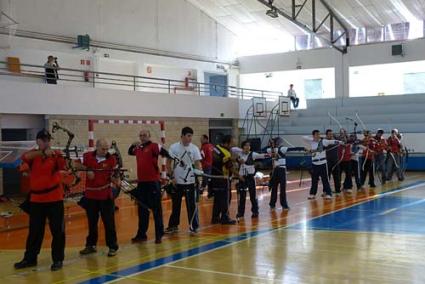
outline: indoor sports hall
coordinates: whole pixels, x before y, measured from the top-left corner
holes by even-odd
[[[0,283],[223,283],[425,283],[425,90],[425,0],[72,0],[0,0]]]

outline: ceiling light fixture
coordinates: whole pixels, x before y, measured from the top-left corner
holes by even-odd
[[[278,16],[278,15],[276,7],[273,7],[269,10],[267,10],[266,15],[272,18],[277,18]]]
[[[269,0],[268,3],[270,8],[271,9],[266,11],[266,15],[272,18],[276,18],[278,17],[278,13],[276,7],[273,6],[273,4],[274,0]]]

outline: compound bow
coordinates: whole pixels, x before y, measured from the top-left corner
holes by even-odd
[[[79,177],[77,168],[74,165],[70,155],[71,149],[71,144],[75,136],[76,135],[69,130],[68,129],[61,126],[56,122],[54,122],[52,128],[52,134],[57,132],[58,130],[62,131],[68,135],[68,139],[64,150],[67,167],[71,172],[71,173],[74,177],[74,178],[73,182],[69,185],[65,186],[65,187],[67,191],[72,187],[78,184],[81,180],[81,178]]]

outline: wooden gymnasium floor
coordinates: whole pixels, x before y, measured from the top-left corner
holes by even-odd
[[[50,237],[47,231],[43,249],[39,257],[39,266],[35,269],[13,270],[13,262],[21,260],[27,232],[25,228],[0,232],[0,283],[101,283],[108,282],[131,283],[354,283],[425,283],[425,175],[420,173],[410,173],[404,182],[392,182],[364,193],[345,194],[331,201],[325,201],[320,197],[315,201],[307,201],[309,181],[305,180],[302,186],[298,186],[298,172],[292,172],[289,177],[288,194],[291,210],[287,213],[278,208],[272,212],[268,207],[269,191],[259,189],[260,216],[258,220],[251,220],[249,200],[247,200],[247,212],[244,220],[235,226],[209,225],[212,202],[204,197],[200,203],[201,232],[196,236],[190,236],[187,231],[186,212],[182,210],[180,233],[171,237],[165,237],[160,245],[153,244],[153,225],[149,231],[149,241],[142,244],[131,244],[130,239],[135,233],[137,220],[134,205],[125,196],[119,199],[120,208],[116,216],[120,248],[118,256],[111,258],[106,257],[102,231],[97,254],[84,257],[79,256],[78,251],[83,248],[87,230],[85,216],[79,208],[72,206],[67,212],[66,226],[67,240],[66,257],[63,270],[50,273]],[[170,201],[164,201],[164,220],[167,225],[170,212]],[[12,217],[11,226],[24,222],[26,217]],[[231,213],[235,217],[237,195],[233,194]]]

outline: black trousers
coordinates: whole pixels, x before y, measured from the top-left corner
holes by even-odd
[[[359,161],[355,160],[351,160],[351,164],[352,174],[354,176],[356,184],[357,190],[361,189],[362,183],[361,185],[360,171],[361,173]]]
[[[191,184],[185,185],[177,184],[175,193],[171,195],[172,201],[172,212],[169,219],[168,227],[178,227],[180,220],[181,205],[183,196],[185,197],[187,213],[188,217],[189,224],[191,228],[196,229],[199,227],[199,223],[198,210],[196,210],[196,197],[197,193],[195,188],[195,184]]]
[[[256,186],[255,179],[254,175],[246,175],[248,176],[244,176],[244,181],[240,181],[238,185],[239,197],[238,212],[238,216],[240,217],[244,216],[247,190],[249,193],[251,204],[251,211],[254,215],[259,213],[258,202],[256,195]]]
[[[50,231],[52,235],[51,252],[52,260],[55,262],[64,260],[65,239],[64,212],[64,205],[62,200],[57,202],[39,203],[31,202],[29,216],[29,231],[26,243],[26,249],[24,259],[31,261],[36,261],[43,241],[45,230],[46,218],[49,222]]]
[[[385,162],[386,158],[384,153],[378,153],[375,157],[375,171],[379,176],[380,174],[381,183],[385,182],[386,176],[386,171]]]
[[[338,193],[342,192],[341,191],[341,171],[340,166],[338,163],[338,161],[329,161],[327,162],[328,170],[328,178],[330,179],[332,175],[333,179],[335,188],[335,192]]]
[[[365,183],[367,175],[369,174],[369,184],[370,186],[374,186],[375,185],[374,178],[374,164],[373,166],[374,161],[369,159],[365,160],[367,161],[362,160],[362,164],[360,165],[361,171],[361,185],[363,186]]]
[[[164,233],[163,218],[162,214],[161,197],[162,199],[161,193],[160,186],[159,182],[139,182],[137,187],[138,195],[140,203],[138,203],[138,212],[139,220],[137,236],[140,237],[146,237],[146,233],[148,229],[149,223],[149,219],[150,211],[151,209],[153,214],[155,225],[155,236],[157,240],[161,239]]]
[[[282,167],[276,167],[273,171],[272,177],[271,180],[272,180],[271,187],[271,198],[269,204],[271,207],[275,207],[277,200],[277,191],[279,184],[280,186],[280,203],[283,208],[287,208],[288,207],[286,195],[286,168]]]
[[[323,191],[328,195],[332,195],[331,189],[328,178],[327,168],[327,164],[317,165],[312,164],[312,183],[310,191],[310,195],[317,195],[319,177],[321,179],[323,187]]]
[[[207,187],[208,183],[208,178],[206,177],[205,176],[202,180],[201,188],[204,189]],[[204,169],[203,167],[203,172],[206,174],[211,174],[212,168],[213,167],[205,167]]]
[[[348,161],[343,161],[340,163],[341,175],[343,171],[345,175],[345,176],[343,184],[343,189],[346,190],[351,189],[353,188],[352,175],[353,175],[352,164],[351,160]]]
[[[88,221],[89,229],[89,233],[86,239],[86,246],[96,246],[98,239],[98,225],[99,215],[101,218],[104,226],[105,234],[106,245],[111,249],[118,249],[117,239],[115,225],[115,221],[114,217],[115,209],[114,201],[110,199],[106,200],[101,200],[87,199],[87,206],[86,210]]]
[[[299,98],[295,97],[290,97],[291,102],[292,101],[294,108],[297,108],[299,104]]]
[[[213,192],[214,196],[213,207],[212,218],[212,222],[224,222],[230,220],[229,213],[229,198],[230,194],[229,183],[228,185],[220,187],[220,188],[212,186],[211,185],[211,189]]]

